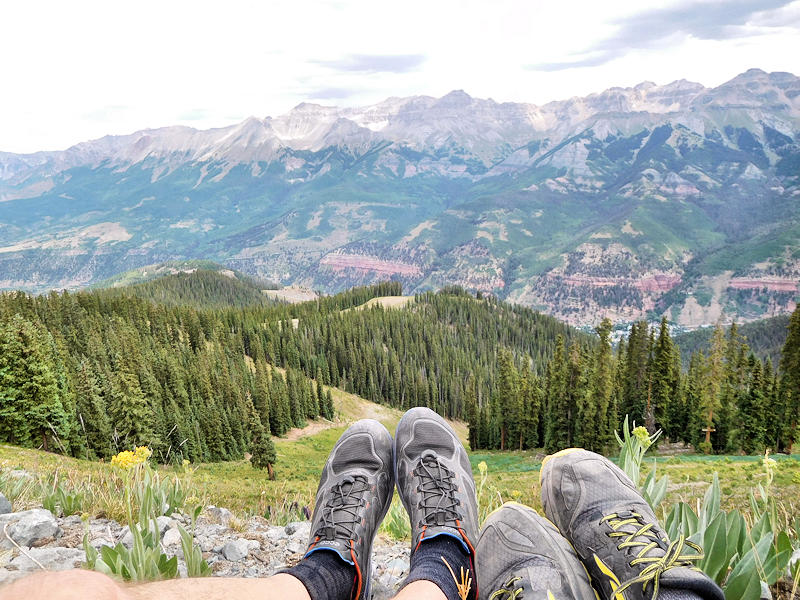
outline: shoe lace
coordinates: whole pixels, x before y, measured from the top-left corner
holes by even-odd
[[[434,526],[452,526],[458,528],[462,517],[456,507],[460,505],[459,500],[454,496],[459,487],[453,482],[454,473],[441,464],[434,452],[426,451],[421,457],[413,473],[421,480],[416,490],[422,494],[422,499],[417,506],[423,511],[421,525]]]
[[[351,543],[357,540],[356,527],[361,520],[359,513],[359,508],[364,505],[363,493],[370,489],[365,476],[357,475],[352,477],[348,477],[333,486],[330,490],[330,494],[321,511],[321,521],[314,534],[318,540],[330,540],[343,539]]]
[[[489,600],[521,600],[523,597],[523,588],[516,586],[516,583],[521,580],[521,577],[515,575],[500,588],[496,590],[489,596]]]
[[[606,522],[612,531],[607,534],[610,538],[617,538],[623,540],[617,545],[618,551],[630,548],[640,548],[635,558],[628,562],[630,566],[646,565],[637,576],[622,583],[614,592],[619,593],[640,582],[645,591],[651,582],[653,586],[652,600],[656,599],[658,595],[660,578],[663,573],[678,566],[696,569],[692,562],[703,559],[703,551],[700,546],[685,539],[683,535],[671,542],[661,538],[652,530],[654,523],[645,521],[641,514],[627,511],[608,515],[601,518],[601,523]],[[656,547],[664,550],[663,556],[647,556]],[[692,552],[684,553],[687,546]]]

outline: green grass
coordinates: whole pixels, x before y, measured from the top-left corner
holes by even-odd
[[[330,427],[297,441],[277,441],[278,462],[275,481],[270,481],[264,472],[254,469],[247,461],[193,465],[190,485],[194,486],[193,493],[201,502],[228,507],[241,519],[258,514],[277,524],[302,518],[303,507],[312,510],[320,469],[333,445],[346,427]],[[702,497],[715,471],[719,473],[725,508],[747,509],[749,490],[765,480],[759,456],[716,456],[682,455],[670,457],[657,457],[658,473],[669,475],[670,485],[666,500],[667,506],[678,500],[694,503]],[[488,469],[482,503],[494,505],[513,499],[541,510],[539,495],[539,474],[543,452],[482,452],[469,454],[476,480],[480,482],[479,463],[485,462]],[[0,445],[0,468],[4,471],[20,467],[44,477],[58,470],[62,477],[76,485],[82,482],[98,482],[111,471],[110,465],[69,458],[43,452]],[[789,457],[779,455],[774,487],[775,497],[785,505],[790,514],[800,512],[800,454]],[[115,512],[102,498],[92,498],[85,510],[93,514]],[[42,504],[34,489],[28,495],[15,501],[15,510]],[[172,467],[160,467],[161,471],[190,479]],[[645,473],[652,464],[652,458],[648,458]]]

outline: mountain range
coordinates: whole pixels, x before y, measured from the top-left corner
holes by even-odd
[[[259,278],[328,291],[390,278],[401,280],[407,293],[455,283],[545,311],[577,325],[592,325],[605,315],[623,321],[663,315],[686,328],[732,319],[744,321],[794,310],[800,281],[800,78],[752,69],[713,89],[683,80],[660,86],[650,82],[542,105],[497,102],[454,91],[442,97],[392,98],[363,108],[337,108],[304,103],[278,118],[250,118],[234,126],[202,131],[186,127],[167,127],[85,142],[63,151],[21,155],[0,152],[0,288],[36,291],[83,287],[128,270],[165,261],[207,259]]]

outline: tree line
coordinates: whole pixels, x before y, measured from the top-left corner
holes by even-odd
[[[478,384],[472,387],[466,410],[471,448],[524,449],[544,447],[548,453],[576,445],[604,453],[615,448],[614,432],[619,430],[626,415],[652,432],[661,428],[670,441],[688,443],[703,453],[762,453],[766,449],[790,453],[797,437],[800,418],[800,308],[791,316],[778,370],[769,357],[760,361],[750,349],[734,323],[727,332],[720,326],[715,327],[708,350],[693,352],[687,369],[681,369],[680,350],[671,338],[665,318],[656,329],[643,322],[634,323],[627,337],[622,339],[614,351],[611,342],[612,323],[607,318],[596,329],[599,343],[588,345],[575,341],[569,345],[559,336],[553,357],[542,374],[537,372],[528,357],[505,350],[498,354],[496,384],[487,395]]]
[[[424,405],[453,418],[463,418],[470,376],[488,391],[494,384],[497,349],[507,347],[531,357],[532,364],[543,367],[554,349],[556,336],[587,342],[588,338],[550,317],[491,299],[475,299],[459,289],[419,295],[409,310],[385,310],[379,306],[364,310],[348,310],[378,296],[402,294],[401,284],[391,281],[296,305],[278,304],[216,308],[212,286],[222,280],[221,295],[228,298],[231,290],[225,279],[199,273],[175,277],[173,283],[153,289],[190,290],[188,304],[178,304],[173,293],[167,303],[119,289],[34,296],[19,292],[0,294],[0,441],[88,458],[105,458],[134,445],[149,445],[160,462],[240,460],[247,451],[265,466],[274,464],[275,454],[270,435],[278,436],[317,417],[334,418],[333,401],[323,386],[337,386],[377,402],[400,408]],[[198,297],[211,302],[211,307],[197,307]]]

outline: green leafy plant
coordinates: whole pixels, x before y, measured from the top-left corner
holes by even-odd
[[[661,435],[661,429],[651,435],[643,426],[634,426],[633,431],[630,430],[627,414],[623,422],[622,437],[615,431],[615,436],[620,448],[618,463],[620,467],[639,488],[644,498],[653,509],[657,509],[665,497],[668,484],[668,479],[666,475],[657,479],[655,460],[652,469],[646,477],[644,483],[640,486],[640,474],[642,462],[647,451],[658,439]]]
[[[78,487],[70,484],[66,484],[59,480],[57,471],[50,482],[43,482],[41,492],[43,507],[57,516],[68,516],[82,513],[90,495],[90,491],[86,486]]]
[[[160,533],[157,520],[158,516],[170,514],[183,507],[188,492],[176,478],[172,481],[164,481],[152,470],[147,461],[150,455],[148,448],[139,447],[134,452],[119,453],[111,462],[119,467],[124,483],[124,499],[128,524],[134,542],[130,549],[121,543],[113,547],[104,546],[98,551],[89,544],[88,525],[83,541],[87,567],[129,581],[148,581],[177,577],[177,557],[170,557],[162,552]],[[189,576],[210,576],[211,570],[193,540],[196,519],[201,509],[198,505],[192,512],[191,534],[179,526],[182,547]]]
[[[477,483],[476,492],[480,522],[483,523],[489,515],[503,504],[503,498],[498,489],[494,486],[488,483],[488,467],[485,461],[481,461],[478,465],[479,475],[479,479]]]
[[[211,569],[206,561],[203,559],[201,549],[193,542],[195,531],[196,521],[203,507],[199,505],[193,509],[191,516],[191,533],[186,531],[181,525],[177,525],[181,539],[181,545],[187,570],[188,577],[203,577],[211,575]]]

